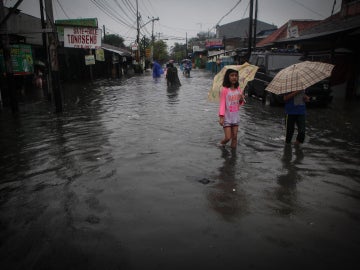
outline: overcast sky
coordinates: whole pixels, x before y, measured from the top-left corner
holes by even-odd
[[[141,30],[141,34],[150,38],[152,31],[151,18],[160,18],[154,24],[154,35],[158,38],[165,39],[169,46],[176,42],[185,44],[185,38],[195,37],[198,32],[208,32],[211,28],[214,32],[214,26],[219,23],[221,25],[249,17],[249,0],[138,0],[139,11],[142,19],[141,24],[146,24]],[[53,0],[54,19],[98,18],[99,28],[106,27],[106,33],[122,35],[127,46],[136,40],[136,0]],[[340,10],[341,0],[258,0],[258,20],[275,25],[279,27],[291,19],[324,19],[330,16],[335,2],[335,13]],[[19,7],[23,12],[40,18],[39,0],[24,0]],[[4,0],[5,6],[13,6],[18,0]]]

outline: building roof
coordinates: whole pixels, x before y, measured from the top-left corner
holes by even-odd
[[[267,37],[279,29],[275,28],[273,29],[268,29],[257,32],[256,37],[256,38],[263,39]]]
[[[337,13],[318,23],[310,27],[303,30],[298,37],[291,38],[283,37],[276,40],[279,43],[283,42],[287,42],[287,43],[313,39],[323,38],[327,36],[336,35],[340,33],[350,33],[347,35],[359,35],[360,25],[360,1],[347,1],[350,3],[343,2],[341,10]]]
[[[40,19],[30,15],[24,13],[18,12],[14,12],[9,18],[7,22],[7,33],[13,35],[21,36],[26,38],[26,43],[32,45],[42,45],[42,28]],[[6,15],[9,11],[9,8],[5,8]]]
[[[336,17],[331,17],[321,22],[315,26],[304,31],[301,36],[293,40],[300,40],[309,39],[317,37],[321,37],[332,34],[336,33],[349,31],[356,30],[360,28],[360,14],[353,16],[344,18]],[[287,41],[285,40],[279,40],[282,41]]]
[[[256,47],[262,47],[269,46],[273,45],[276,41],[288,38],[289,34],[288,30],[292,27],[297,27],[298,34],[301,35],[308,29],[309,29],[320,23],[320,21],[316,20],[290,20],[282,26],[276,31],[256,44]]]
[[[217,37],[220,38],[226,37],[227,39],[234,38],[248,38],[249,24],[249,18],[245,18],[245,19],[240,20],[222,25],[217,27]],[[258,33],[265,30],[277,28],[277,26],[260,21],[257,21],[256,28]]]

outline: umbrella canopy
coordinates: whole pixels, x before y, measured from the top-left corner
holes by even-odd
[[[223,86],[222,87],[224,77],[226,70],[231,69],[237,70],[239,73],[239,83],[240,89],[244,89],[249,81],[253,80],[258,68],[257,66],[249,64],[250,63],[245,63],[241,65],[227,65],[222,68],[219,73],[216,74],[214,78],[212,86],[208,94],[208,101],[216,102],[219,101],[220,97],[220,93]]]
[[[278,95],[288,93],[299,90],[304,90],[310,86],[330,76],[334,65],[320,62],[305,61],[300,63],[294,64],[281,70],[277,74],[265,89],[266,90],[273,93]]]
[[[46,66],[45,63],[40,60],[35,60],[34,63],[34,65],[41,66],[45,67]]]

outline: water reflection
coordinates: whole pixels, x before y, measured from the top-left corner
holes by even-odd
[[[53,108],[46,103],[21,104],[20,112],[15,119],[5,108],[0,114],[0,223],[2,239],[0,260],[4,269],[19,269],[18,262],[22,265],[32,265],[34,269],[44,268],[48,265],[58,265],[62,269],[69,269],[73,265],[96,269],[114,269],[129,263],[124,269],[156,268],[154,262],[163,262],[163,269],[172,267],[181,254],[184,262],[201,256],[203,268],[224,268],[224,262],[234,262],[238,250],[247,250],[240,265],[253,265],[254,269],[266,267],[246,254],[266,254],[265,262],[283,256],[284,250],[297,260],[307,253],[309,262],[318,259],[318,249],[335,254],[341,263],[358,252],[360,161],[359,106],[347,107],[348,111],[331,109],[310,110],[307,125],[307,140],[303,148],[283,147],[283,108],[270,107],[250,98],[241,113],[242,120],[239,132],[239,148],[234,151],[214,147],[223,133],[217,123],[218,105],[205,101],[213,78],[203,71],[194,71],[191,78],[186,78],[180,88],[167,88],[165,80],[154,83],[151,74],[117,81],[106,80],[97,82],[92,86],[79,83],[64,87],[64,113],[59,115],[52,114]],[[310,230],[308,221],[314,224]],[[336,247],[328,244],[337,242]]]
[[[244,192],[239,185],[237,177],[237,150],[233,149],[229,150],[223,147],[221,156],[224,160],[223,165],[218,169],[219,173],[218,178],[219,182],[213,185],[209,194],[208,195],[208,199],[211,204],[211,208],[220,214],[225,220],[230,221],[235,217],[240,215],[244,213],[247,207],[247,203],[245,199],[245,195]]]
[[[277,200],[281,203],[277,211],[282,215],[289,215],[294,213],[298,207],[297,196],[297,191],[296,187],[298,182],[301,180],[301,176],[299,173],[299,169],[297,165],[301,164],[304,157],[303,151],[301,147],[294,147],[295,158],[293,161],[293,150],[292,145],[286,144],[283,151],[283,155],[281,160],[283,169],[285,170],[285,174],[279,175],[277,181],[278,187],[275,191],[275,196]]]
[[[173,104],[178,102],[178,96],[179,88],[181,87],[177,86],[168,86],[167,88],[167,92],[168,102],[169,104]]]

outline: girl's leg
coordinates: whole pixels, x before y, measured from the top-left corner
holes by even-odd
[[[223,128],[224,132],[224,139],[220,142],[223,146],[224,145],[232,138],[232,133],[231,129],[232,129],[229,125],[228,127],[225,127]]]
[[[238,126],[232,126],[231,129],[231,148],[236,148],[237,146],[237,142],[238,130]]]

